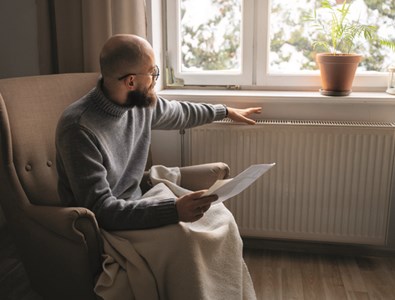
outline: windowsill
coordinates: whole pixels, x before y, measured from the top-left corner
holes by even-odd
[[[395,104],[395,96],[384,92],[353,92],[348,96],[326,96],[322,95],[318,92],[308,91],[263,91],[241,90],[217,90],[195,89],[166,89],[158,92],[159,95],[169,99],[175,96],[178,101],[180,97],[184,97],[188,100],[199,99],[203,100],[207,99],[214,100],[225,100],[227,104],[234,103],[240,103],[240,101],[248,99],[248,103],[260,101],[262,103],[274,102],[311,103],[341,103],[345,104],[350,103],[354,104],[361,103],[372,103],[377,104],[381,103],[390,104]]]
[[[307,91],[263,91],[241,90],[207,90],[169,89],[158,92],[158,95],[170,100],[174,100],[209,103],[216,104],[225,104],[231,107],[239,108],[254,107],[258,106],[262,107],[262,114],[252,116],[256,119],[309,120],[336,121],[393,122],[395,122],[395,95],[391,95],[384,92],[352,92],[349,96],[339,97],[330,97],[321,95],[319,92]]]

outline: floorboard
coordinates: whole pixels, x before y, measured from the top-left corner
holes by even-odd
[[[348,300],[355,299],[359,300],[368,299],[395,300],[395,258],[390,256],[375,257],[371,256],[349,256],[292,252],[275,250],[253,249],[246,248],[244,252],[244,257],[252,278],[257,295],[258,300],[279,299],[310,300],[314,299],[325,300]]]

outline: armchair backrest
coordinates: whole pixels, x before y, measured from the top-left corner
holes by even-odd
[[[12,209],[13,205],[17,206],[29,203],[41,205],[60,205],[57,189],[57,175],[55,163],[55,132],[58,119],[65,108],[70,104],[78,99],[94,87],[98,78],[98,73],[48,75],[5,79],[0,80],[0,191],[3,209]],[[13,197],[9,189],[18,190],[18,197]],[[11,201],[19,201],[23,203],[8,203]]]

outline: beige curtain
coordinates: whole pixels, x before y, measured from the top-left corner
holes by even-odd
[[[102,45],[111,35],[119,33],[128,33],[146,37],[147,33],[145,0],[37,0],[38,28],[39,62],[41,74],[84,72],[99,72],[99,55]]]

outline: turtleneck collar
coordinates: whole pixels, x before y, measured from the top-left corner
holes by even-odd
[[[102,87],[102,78],[99,78],[99,79],[95,88],[91,91],[90,95],[96,107],[103,112],[110,115],[114,117],[120,117],[126,112],[132,108],[129,106],[122,106],[110,100],[104,93]]]

